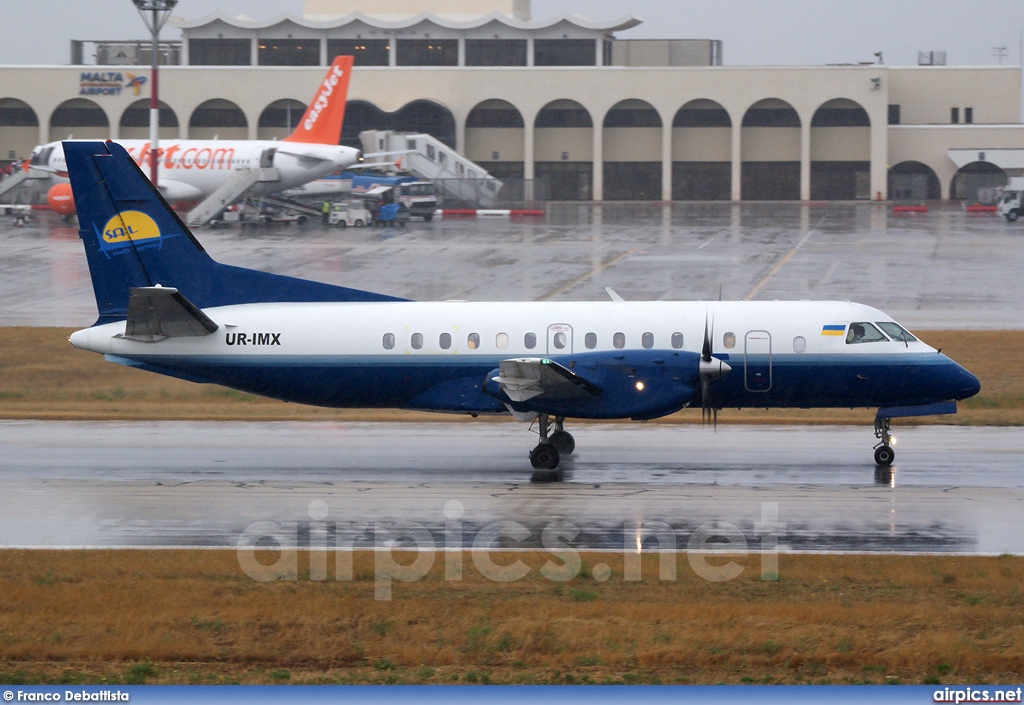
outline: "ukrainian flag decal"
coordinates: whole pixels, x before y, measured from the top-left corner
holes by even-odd
[[[843,336],[845,332],[846,327],[843,323],[838,325],[824,325],[821,334],[823,336]]]

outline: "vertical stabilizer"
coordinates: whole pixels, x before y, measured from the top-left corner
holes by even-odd
[[[123,148],[114,142],[63,142],[65,155],[79,220],[80,235],[85,247],[101,323],[126,319],[131,288],[174,287],[198,308],[264,302],[362,301],[394,301],[399,299],[364,291],[220,264],[212,259]]]
[[[353,61],[352,56],[337,56],[329,68],[314,97],[295,131],[282,141],[291,142],[336,145],[340,143],[349,83]]]

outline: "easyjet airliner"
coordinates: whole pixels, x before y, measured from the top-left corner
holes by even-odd
[[[271,193],[299,186],[354,164],[361,158],[360,150],[339,145],[353,58],[338,56],[329,68],[305,114],[291,135],[281,140],[209,140],[173,139],[160,141],[159,190],[167,201],[202,201],[241,169],[276,168],[280,179],[255,184],[252,193]],[[57,177],[65,177],[67,173],[65,154],[60,141],[35,147],[28,166],[49,170]],[[68,184],[64,182],[53,185],[48,196],[51,207],[63,214],[75,213]],[[117,140],[136,162],[148,169],[150,148],[150,140]]]
[[[72,334],[72,345],[103,354],[111,361],[197,382],[215,383],[268,397],[328,407],[399,408],[463,414],[509,414],[522,421],[538,421],[539,442],[529,455],[540,479],[560,479],[556,466],[576,448],[565,419],[654,419],[693,406],[709,414],[726,407],[788,408],[877,407],[875,463],[885,466],[893,462],[891,418],[956,413],[956,402],[979,392],[978,378],[873,307],[847,302],[421,302],[220,264],[211,259],[121,146],[114,143],[67,142],[65,152],[99,313],[95,326]]]

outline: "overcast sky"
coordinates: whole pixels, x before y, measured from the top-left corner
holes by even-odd
[[[946,50],[949,65],[988,65],[1000,63],[992,49],[1002,46],[1008,51],[1004,63],[1019,64],[1021,31],[1024,26],[1024,0],[861,0],[843,3],[818,0],[533,0],[534,20],[568,12],[596,20],[609,20],[631,15],[644,21],[639,27],[619,35],[623,38],[706,38],[723,40],[725,65],[783,65],[843,63],[873,60],[876,51],[882,51],[887,65],[915,65],[918,50]],[[69,64],[69,40],[143,38],[149,35],[130,0],[0,0],[0,65]],[[255,19],[264,19],[284,13],[301,14],[304,0],[180,0],[174,15],[192,20],[218,10],[230,15],[244,14]],[[180,38],[180,32],[171,29],[164,32],[164,39]]]

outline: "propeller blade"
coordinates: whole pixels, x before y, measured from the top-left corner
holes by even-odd
[[[711,336],[712,334],[709,330],[709,320],[707,312],[706,315],[705,327],[702,351],[702,360],[705,362],[710,362],[712,358],[712,345]]]
[[[711,382],[720,378],[731,371],[731,366],[722,360],[713,357],[712,352],[714,332],[714,324],[706,312],[705,330],[702,351],[698,369],[701,389],[702,422],[705,426],[712,422],[717,431],[717,409],[713,408],[711,400]]]
[[[701,396],[702,418],[702,425],[706,426],[710,420],[710,382],[711,382],[710,378],[706,376],[701,376]]]

